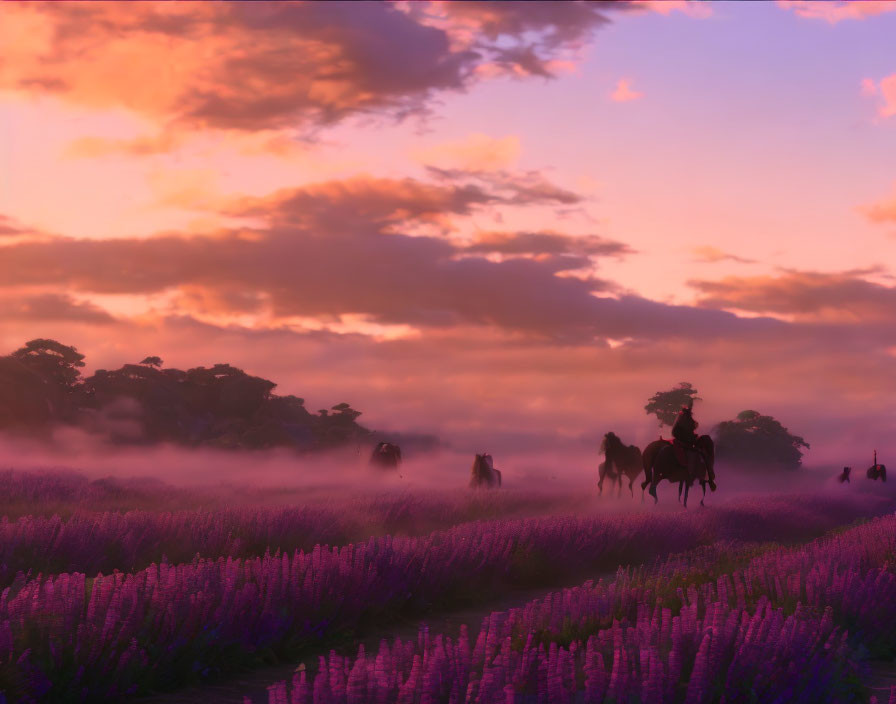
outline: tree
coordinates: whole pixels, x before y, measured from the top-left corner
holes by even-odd
[[[648,400],[645,410],[648,415],[655,414],[659,420],[660,428],[664,425],[671,426],[673,425],[682,406],[692,405],[694,401],[703,400],[695,395],[699,392],[689,382],[681,382],[670,391],[658,392]]]
[[[0,357],[0,429],[15,428],[26,431],[41,431],[55,419],[62,401],[63,392],[56,386],[50,383],[35,371],[11,356]]]
[[[79,368],[84,366],[84,355],[79,353],[73,346],[68,346],[51,339],[35,339],[28,342],[21,348],[12,353],[11,357],[17,360],[30,369],[36,372],[49,382],[57,385],[62,388],[71,389],[75,387],[79,380],[80,374]]]
[[[157,368],[161,368],[163,362],[161,358],[157,356],[148,356],[141,361],[140,364],[149,366]]]
[[[798,469],[801,465],[801,446],[809,450],[810,446],[802,437],[791,434],[781,423],[772,417],[763,415],[754,410],[745,410],[738,414],[735,420],[722,422],[715,428],[716,440],[716,457],[730,463],[750,466],[755,468],[784,469]]]

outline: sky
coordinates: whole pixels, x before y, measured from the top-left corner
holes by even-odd
[[[657,421],[643,411],[649,396],[687,380],[700,391],[695,415],[704,430],[749,408],[773,416],[812,445],[805,460],[855,462],[896,453],[896,47],[896,2],[658,2],[2,3],[0,15],[0,353],[10,353],[32,337],[52,337],[85,353],[88,373],[157,355],[180,369],[226,362],[277,382],[277,393],[301,395],[311,411],[345,401],[364,413],[359,420],[373,429],[435,433],[463,450],[592,442],[609,429],[640,445],[657,436]]]

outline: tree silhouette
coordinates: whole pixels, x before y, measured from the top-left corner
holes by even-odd
[[[672,427],[682,406],[692,405],[693,401],[703,400],[695,394],[699,392],[688,382],[680,382],[677,386],[668,391],[655,393],[648,401],[645,410],[648,415],[653,414],[657,416],[661,428],[664,424]]]
[[[716,457],[731,463],[757,468],[778,469],[798,469],[801,465],[802,454],[800,447],[810,448],[809,444],[801,437],[792,434],[773,417],[762,415],[754,410],[745,410],[738,414],[735,420],[722,422],[715,428],[716,440]]]
[[[51,339],[35,339],[28,342],[21,348],[12,353],[11,357],[19,361],[26,367],[36,372],[49,382],[64,388],[72,388],[78,383],[80,375],[79,368],[84,366],[84,355],[79,353],[73,346],[67,346]]]
[[[361,413],[344,401],[314,415],[305,408],[303,399],[293,395],[277,396],[273,392],[277,384],[225,363],[185,370],[162,367],[162,358],[150,355],[137,364],[126,364],[115,370],[100,369],[83,380],[80,373],[84,357],[74,348],[49,339],[32,340],[11,355],[0,358],[0,428],[32,433],[48,433],[57,422],[74,423],[115,443],[142,443],[169,442],[184,445],[244,449],[287,447],[303,452],[336,447],[371,438],[371,432],[356,422]],[[137,426],[136,432],[116,433],[113,424],[125,410],[130,427]]]

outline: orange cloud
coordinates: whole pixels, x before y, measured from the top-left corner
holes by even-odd
[[[627,102],[636,100],[643,97],[643,93],[632,90],[631,83],[628,79],[619,79],[615,89],[610,97],[615,102]]]
[[[454,168],[470,171],[490,171],[511,166],[517,159],[520,153],[520,139],[512,135],[501,138],[494,138],[481,133],[476,133],[460,140],[415,149],[411,155],[419,162],[445,168]]]
[[[702,294],[697,305],[708,308],[735,310],[761,314],[783,315],[797,321],[810,322],[832,322],[850,324],[878,324],[883,322],[890,326],[896,323],[896,288],[868,281],[864,275],[877,272],[853,271],[830,273],[803,271],[787,271],[781,276],[727,277],[717,281],[690,281],[689,285]]]
[[[833,24],[849,19],[861,20],[888,12],[896,11],[896,2],[888,0],[850,0],[846,1],[832,0],[825,1],[811,0],[778,0],[778,6],[783,9],[793,11],[800,17],[811,19],[821,19]]]
[[[857,209],[864,214],[870,221],[881,224],[886,223],[896,222],[896,194],[889,200],[885,200],[866,206],[862,206]]]
[[[166,131],[179,127],[246,131],[328,125],[355,114],[380,112],[401,118],[425,111],[435,91],[462,90],[482,76],[476,68],[489,63],[512,75],[550,75],[551,67],[565,65],[569,49],[580,48],[596,29],[609,21],[593,5],[576,3],[409,3],[144,3],[71,3],[15,3],[5,6],[0,36],[6,59],[0,67],[0,89],[48,94],[94,108],[123,108],[152,118]],[[115,147],[142,154],[166,148],[166,135],[129,143],[82,143],[75,148],[89,154]]]
[[[733,254],[727,253],[713,246],[708,245],[693,248],[692,250],[697,261],[708,263],[715,263],[727,260],[742,263],[755,263],[755,260],[744,258]]]

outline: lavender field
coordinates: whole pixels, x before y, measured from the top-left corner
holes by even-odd
[[[553,702],[869,701],[871,665],[896,654],[896,521],[890,493],[818,487],[798,493],[739,494],[684,511],[668,493],[658,507],[627,498],[599,499],[593,489],[470,491],[241,491],[184,488],[138,480],[92,480],[70,473],[8,471],[0,543],[0,685],[6,702],[133,701],[150,694],[153,701],[275,663],[296,675],[235,700],[251,702]],[[539,597],[522,607],[498,610],[448,633],[428,625],[460,608],[501,603],[502,595],[532,589]],[[396,623],[418,623],[417,638],[386,638]]]

